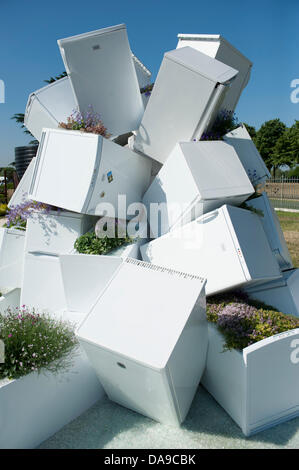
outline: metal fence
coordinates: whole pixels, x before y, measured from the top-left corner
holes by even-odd
[[[267,181],[265,189],[272,203],[275,208],[299,210],[299,178],[286,178],[283,177],[279,178],[273,178]]]

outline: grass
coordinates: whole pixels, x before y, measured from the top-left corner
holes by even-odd
[[[299,213],[285,212],[281,211],[277,211],[277,213],[288,247],[295,267],[299,268]]]

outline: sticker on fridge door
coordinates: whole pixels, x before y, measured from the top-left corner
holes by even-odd
[[[109,183],[111,183],[113,180],[112,170],[111,172],[110,170],[107,174],[107,178]]]

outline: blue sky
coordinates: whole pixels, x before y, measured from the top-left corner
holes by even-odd
[[[278,117],[290,126],[299,116],[299,104],[292,103],[290,99],[291,89],[290,84],[293,79],[299,79],[299,60],[298,53],[299,31],[299,0],[252,0],[248,2],[215,0],[211,1],[193,0],[154,0],[147,2],[132,0],[114,0],[104,2],[100,0],[52,0],[48,2],[33,0],[0,0],[0,78],[5,84],[6,100],[0,107],[0,166],[14,160],[14,146],[26,145],[30,140],[10,118],[14,113],[24,112],[28,95],[33,91],[45,85],[43,81],[53,75],[59,74],[64,68],[56,41],[65,37],[121,23],[126,23],[132,51],[137,55],[152,72],[154,79],[158,71],[164,52],[176,48],[178,33],[200,33],[221,34],[251,60],[254,64],[250,81],[239,102],[236,112],[239,119],[257,127],[267,120]]]

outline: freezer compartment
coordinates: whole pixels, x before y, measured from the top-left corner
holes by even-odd
[[[196,275],[202,274],[207,279],[206,292],[209,295],[247,285],[280,278],[281,274],[276,260],[269,245],[263,228],[258,216],[250,211],[226,205],[219,209],[204,215],[196,220],[146,244],[141,247],[142,256],[145,261]]]
[[[141,121],[144,110],[136,72],[128,39],[126,27],[123,23],[115,26],[94,31],[59,40],[58,43],[64,64],[71,82],[78,106],[81,112],[86,112],[91,104],[95,112],[99,113],[104,125],[112,135],[124,134],[138,128]]]
[[[264,185],[267,180],[271,175],[250,136],[244,124],[241,125],[241,126],[228,133],[224,136],[224,140],[229,144],[233,146],[239,157],[241,162],[251,181],[254,186],[260,185]]]
[[[200,138],[203,132],[207,130],[212,124],[217,115],[226,90],[238,72],[234,69],[190,47],[184,47],[165,54],[149,101],[136,136],[134,144],[135,148],[163,164],[173,149],[177,142],[189,141]]]
[[[74,248],[74,244],[77,238],[84,234],[94,227],[98,219],[98,217],[58,210],[59,211],[42,212],[34,211],[27,222],[25,252],[33,251],[57,254],[69,253]]]
[[[221,108],[230,111],[234,111],[237,105],[242,92],[249,80],[252,66],[252,62],[230,43],[220,35],[198,34],[178,34],[178,41],[177,48],[189,46],[213,58],[218,60],[231,67],[238,70],[238,74],[228,90],[222,103]]]
[[[33,199],[75,212],[93,215],[102,215],[107,208],[107,203],[111,204],[116,214],[118,207],[118,195],[125,195],[127,208],[131,203],[140,202],[145,191],[149,185],[151,170],[151,159],[138,155],[127,148],[122,147],[98,135],[76,131],[45,129],[40,144],[29,196]]]
[[[65,77],[54,82],[30,94],[25,111],[24,123],[27,128],[34,136],[40,142],[43,128],[57,128],[61,122],[66,122],[68,117],[70,116],[77,106],[76,100],[72,88],[69,77]]]
[[[147,210],[148,219],[153,237],[156,238],[179,226],[192,221],[196,218],[221,206],[226,203],[232,205],[239,205],[254,193],[254,189],[234,149],[223,141],[209,141],[205,142],[179,142],[174,149],[145,194],[143,200]],[[159,227],[158,219],[159,209],[161,216],[161,222]]]
[[[283,313],[293,315],[299,317],[299,269],[292,269],[282,273],[282,278],[278,280],[262,284],[245,290],[249,297],[260,301],[275,308]]]
[[[111,399],[124,406],[164,423],[177,425],[183,421],[189,409],[205,366],[207,347],[207,325],[205,313],[205,302],[204,279],[135,260],[127,259],[119,267],[106,287],[99,296],[90,312],[80,326],[77,332],[80,341],[101,381],[106,392]]]
[[[252,199],[246,202],[246,205],[255,209],[261,212],[261,220],[268,240],[272,250],[279,264],[282,271],[287,270],[293,268],[293,264],[291,258],[280,224],[279,220],[271,203],[266,193],[264,191],[261,196],[257,198]]]

